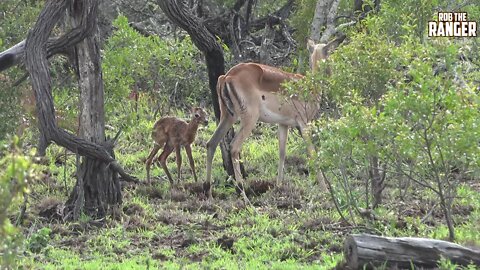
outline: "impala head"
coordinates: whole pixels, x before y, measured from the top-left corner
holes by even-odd
[[[337,47],[342,43],[346,36],[345,35],[341,35],[338,37],[326,44],[322,43],[315,44],[313,40],[308,38],[307,41],[307,48],[310,54],[310,60],[309,58],[310,67],[312,71],[316,71],[317,66],[316,65],[320,59],[323,63],[329,57],[330,51],[335,49]]]
[[[199,124],[207,125],[208,123],[208,116],[204,109],[200,107],[194,107],[191,109],[192,121],[193,121]]]

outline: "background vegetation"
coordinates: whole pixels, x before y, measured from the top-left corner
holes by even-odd
[[[214,201],[206,201],[185,165],[183,189],[171,191],[161,169],[154,168],[155,183],[153,187],[124,183],[123,215],[119,219],[96,220],[84,215],[78,222],[63,222],[60,215],[62,206],[75,182],[76,160],[74,155],[56,146],[49,147],[44,161],[33,162],[37,134],[34,116],[23,104],[30,88],[28,81],[11,87],[24,73],[19,67],[0,74],[0,179],[0,266],[27,269],[138,269],[153,268],[304,269],[331,269],[342,260],[342,242],[346,234],[364,232],[393,236],[414,236],[453,240],[461,244],[478,248],[480,244],[480,158],[480,107],[480,39],[431,39],[426,36],[426,22],[435,19],[436,12],[456,7],[455,1],[410,1],[382,1],[380,9],[346,31],[347,39],[320,69],[331,69],[331,77],[307,74],[307,80],[291,86],[297,91],[324,91],[326,106],[321,118],[312,124],[311,131],[316,148],[316,157],[307,161],[303,140],[292,131],[288,141],[285,183],[274,187],[278,151],[275,126],[261,124],[243,146],[243,156],[251,189],[249,194],[254,207],[245,207],[232,184],[225,177],[218,150],[215,159],[213,175],[218,184]],[[114,22],[115,29],[104,43],[102,54],[106,99],[106,113],[110,136],[122,127],[124,131],[116,148],[116,157],[126,169],[141,180],[145,179],[144,161],[153,145],[149,134],[155,120],[166,115],[176,115],[187,118],[188,107],[201,104],[210,108],[205,67],[202,56],[185,34],[167,38],[142,35],[130,26],[125,16],[119,16]],[[0,49],[5,49],[23,39],[43,5],[43,1],[2,1],[0,7]],[[56,105],[65,120],[65,128],[75,129],[78,99],[75,82],[62,57],[52,59],[52,70],[57,82],[54,92]],[[302,63],[304,39],[307,35],[316,1],[302,1],[289,21],[297,30],[295,34],[299,48],[289,69]],[[205,146],[216,126],[213,120],[201,130],[193,148],[199,178],[203,180],[206,154]],[[480,20],[480,6],[472,4],[461,7],[469,14],[469,20]],[[330,191],[320,190],[315,179],[320,169],[332,187]],[[257,1],[258,13],[269,13],[272,3]],[[352,9],[350,1],[341,1],[339,15]],[[441,269],[456,269],[448,260],[438,263]],[[18,132],[20,122],[26,125],[25,132]],[[172,173],[176,168],[173,158],[169,163]],[[139,93],[138,99],[130,99],[132,91]],[[22,219],[17,219],[24,207],[25,213]]]

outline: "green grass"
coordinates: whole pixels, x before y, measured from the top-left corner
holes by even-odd
[[[394,189],[386,190],[386,203],[374,211],[379,221],[366,222],[353,212],[358,227],[349,227],[343,224],[328,194],[321,190],[311,176],[305,175],[298,170],[298,166],[308,167],[303,140],[291,132],[288,140],[287,157],[292,160],[286,164],[285,183],[251,199],[254,208],[245,206],[233,187],[225,184],[220,151],[216,152],[213,167],[213,178],[221,181],[216,188],[217,197],[211,202],[187,191],[177,191],[183,196],[178,201],[170,200],[169,181],[155,181],[154,186],[126,186],[123,192],[124,200],[122,207],[126,215],[119,220],[108,219],[102,227],[89,226],[94,220],[84,216],[75,223],[52,222],[36,216],[35,209],[42,200],[51,197],[66,201],[67,195],[64,191],[64,166],[55,162],[57,156],[63,157],[63,150],[55,145],[49,147],[45,164],[40,165],[45,174],[31,185],[32,194],[28,213],[33,221],[22,226],[25,236],[24,254],[19,258],[18,265],[21,269],[264,269],[330,269],[342,261],[342,244],[346,234],[373,231],[390,236],[417,236],[444,239],[449,235],[441,215],[433,217],[434,225],[421,221],[425,213],[402,216],[405,225],[401,226],[398,216],[399,203]],[[261,125],[252,136],[248,138],[243,147],[242,157],[249,175],[248,180],[275,181],[278,158],[278,145],[275,126]],[[138,126],[127,129],[120,139],[116,148],[117,160],[132,174],[145,182],[144,158],[148,155],[152,143],[149,129],[155,121],[140,115]],[[468,213],[456,213],[454,218],[461,222],[456,225],[457,243],[480,246],[480,194],[467,184],[458,187],[458,209],[467,209]],[[215,129],[215,124],[211,123],[206,127],[201,129],[193,146],[193,153],[200,182],[204,181],[206,152],[204,146]],[[49,228],[50,233],[40,251],[28,251],[27,246],[42,227]],[[75,155],[68,154],[66,166],[66,181],[69,192],[75,183]],[[406,206],[402,205],[403,209],[419,207],[435,199],[431,192],[424,192],[424,197],[415,198],[418,202]],[[183,150],[182,182],[194,182]],[[173,156],[167,161],[172,174],[176,178],[176,164]],[[155,166],[151,174],[156,178],[164,176],[163,170]],[[231,246],[225,246],[222,239],[232,239]],[[349,203],[339,196],[341,207]],[[17,204],[11,207],[13,213],[21,205]],[[349,212],[345,208],[343,214],[349,218]]]

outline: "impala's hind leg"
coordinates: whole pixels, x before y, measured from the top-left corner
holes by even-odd
[[[222,118],[215,132],[207,144],[207,160],[206,177],[206,181],[210,184],[209,195],[208,193],[209,198],[212,198],[212,188],[213,186],[211,182],[211,174],[213,158],[217,147],[219,143],[224,137],[228,131],[233,125],[235,121],[234,117],[230,115],[225,116],[227,117]]]
[[[192,156],[191,147],[190,145],[186,145],[185,147],[185,151],[186,151],[189,162],[195,182],[198,182],[197,177],[195,170],[195,166],[194,161]]]
[[[153,160],[155,156],[161,147],[161,146],[155,143],[154,146],[154,147],[151,151],[146,161],[146,165],[147,179],[148,184],[151,184],[150,173],[150,168]]]
[[[177,170],[178,176],[178,183],[180,183],[181,179],[181,167],[182,159],[180,149],[181,151],[181,146],[179,146],[175,149],[176,155]]]
[[[172,186],[173,184],[173,180],[168,170],[166,163],[166,161],[169,155],[173,152],[174,148],[171,146],[167,144],[166,144],[163,151],[158,159],[161,165],[169,180]]]

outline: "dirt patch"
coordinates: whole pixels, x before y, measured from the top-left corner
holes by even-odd
[[[145,196],[151,199],[163,199],[164,197],[164,195],[162,190],[160,187],[147,185],[140,185],[136,188],[136,192],[138,195]]]
[[[266,202],[270,204],[276,205],[278,209],[302,209],[302,198],[304,194],[303,190],[296,187],[290,183],[282,183],[274,188],[270,194],[269,202]]]
[[[133,215],[144,216],[145,212],[144,208],[140,205],[135,203],[131,203],[123,207],[123,211],[126,215],[131,216]]]
[[[145,229],[149,229],[151,228],[150,224],[145,223],[142,219],[137,216],[134,216],[130,217],[124,226],[127,230],[133,231],[141,229],[141,230]]]
[[[211,184],[207,182],[193,182],[189,183],[185,183],[183,187],[187,191],[191,194],[192,194],[202,199],[206,199]]]
[[[160,247],[167,247],[171,248],[176,249],[177,253],[181,253],[184,252],[184,249],[190,246],[199,242],[199,240],[195,237],[191,235],[188,235],[183,232],[182,232],[174,234],[164,237],[158,236],[153,237],[152,240],[151,245],[154,249]],[[162,259],[162,256],[160,256],[160,259]]]
[[[102,229],[112,224],[116,224],[116,221],[112,220],[104,219],[98,219],[96,220],[93,219],[85,221],[80,220],[75,222],[63,224],[65,232],[68,232],[70,236],[77,237],[84,235],[87,235],[91,233],[94,234],[94,233],[99,231],[99,229]],[[59,229],[60,232],[63,229]]]
[[[186,248],[194,244],[198,243],[198,240],[192,237],[188,238],[187,238],[183,240],[184,241],[180,243],[179,247],[182,248]]]
[[[325,225],[329,225],[333,223],[335,223],[328,217],[321,217],[319,218],[309,219],[304,222],[301,226],[301,230],[306,231],[312,231],[325,230]]]
[[[248,197],[254,196],[258,196],[265,193],[269,190],[273,188],[276,184],[272,181],[256,180],[249,182],[245,192]]]
[[[86,243],[88,239],[88,237],[86,234],[75,237],[65,237],[59,242],[59,246],[67,247],[73,249],[77,250],[81,253],[87,248],[87,244]]]
[[[181,202],[186,201],[188,197],[186,193],[183,190],[175,188],[171,188],[173,189],[170,189],[170,199],[175,202]]]
[[[223,249],[227,251],[234,252],[233,248],[233,244],[234,244],[235,240],[234,238],[224,235],[216,241],[219,246]]]
[[[177,226],[186,224],[190,222],[187,217],[186,217],[180,213],[165,210],[160,212],[156,215],[156,220],[163,223],[167,225],[175,225]]]
[[[47,197],[43,199],[35,206],[35,211],[38,215],[39,216],[48,220],[48,221],[57,220],[62,220],[63,216],[63,202],[61,202],[58,198],[52,197]]]
[[[208,252],[204,251],[201,252],[193,254],[188,254],[187,257],[189,259],[193,262],[199,262],[203,261],[203,258],[208,255]]]
[[[285,160],[285,166],[287,167],[291,167],[296,168],[296,170],[300,175],[304,175],[308,176],[309,175],[309,171],[307,166],[307,162],[303,157],[297,156],[287,156]]]

